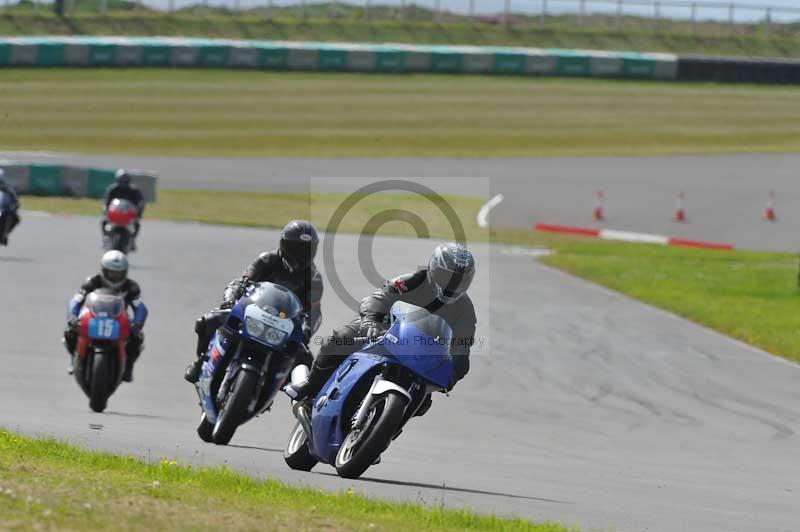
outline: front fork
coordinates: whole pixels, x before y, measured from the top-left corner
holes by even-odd
[[[408,390],[389,380],[387,380],[383,374],[377,374],[374,378],[369,390],[357,412],[351,428],[361,430],[368,416],[369,412],[377,397],[389,391],[396,391],[405,396],[409,400],[409,405],[412,401],[412,397]]]

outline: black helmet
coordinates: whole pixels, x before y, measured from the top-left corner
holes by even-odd
[[[429,261],[427,273],[428,279],[433,287],[438,299],[447,305],[454,302],[465,294],[472,282],[475,271],[475,263],[472,255],[463,244],[448,242],[436,247]]]
[[[286,267],[291,271],[306,269],[312,264],[316,254],[319,242],[319,238],[315,228],[310,222],[303,220],[292,220],[282,229],[279,250],[280,255]]]
[[[129,173],[123,169],[118,169],[115,174],[115,181],[117,185],[130,186],[131,182],[131,177]]]

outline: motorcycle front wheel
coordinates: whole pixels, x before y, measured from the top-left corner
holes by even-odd
[[[197,433],[201,440],[205,442],[209,443],[213,442],[212,434],[214,429],[214,424],[208,421],[207,417],[204,412],[201,417],[201,421],[197,428]]]
[[[107,405],[107,400],[113,391],[115,383],[115,370],[113,362],[108,354],[96,352],[93,357],[92,371],[90,389],[89,404],[91,409],[96,412],[103,412]]]
[[[353,479],[357,478],[373,464],[387,448],[392,439],[399,429],[408,401],[406,397],[395,391],[389,391],[375,400],[370,409],[364,428],[360,430],[354,429],[347,434],[336,456],[334,465],[340,477]]]
[[[253,399],[259,379],[258,375],[249,371],[240,371],[236,378],[234,386],[230,392],[219,415],[212,434],[213,443],[220,445],[227,445],[247,413],[247,407]]]

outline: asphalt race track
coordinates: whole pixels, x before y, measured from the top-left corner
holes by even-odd
[[[473,293],[481,323],[470,375],[449,397],[437,396],[428,415],[412,423],[361,481],[340,480],[329,466],[319,466],[310,473],[293,473],[283,464],[281,450],[292,424],[287,400],[281,397],[271,413],[241,428],[228,448],[202,443],[194,433],[199,414],[194,391],[180,376],[194,349],[193,319],[217,301],[223,286],[258,251],[277,242],[273,231],[145,221],[131,276],[140,282],[150,310],[145,351],[137,367],[136,380],[111,398],[107,414],[92,414],[75,381],[65,373],[67,358],[59,342],[67,300],[85,276],[94,271],[101,252],[97,219],[78,217],[27,217],[0,255],[1,337],[0,425],[29,434],[54,434],[89,446],[152,459],[169,458],[199,464],[226,464],[256,476],[269,476],[331,490],[353,489],[374,496],[555,520],[590,530],[731,532],[736,530],[793,531],[800,520],[800,385],[800,368],[690,323],[540,265],[524,254],[487,246],[474,246],[480,272]],[[375,239],[377,271],[389,276],[425,261],[433,244],[427,240]],[[357,237],[336,236],[336,266],[344,284],[358,298],[370,289],[354,260]],[[329,289],[323,300],[324,332],[352,317],[351,313]]]
[[[280,192],[305,190],[347,192],[365,184],[365,179],[412,178],[444,193],[487,197],[501,192],[507,199],[491,213],[490,222],[499,227],[529,227],[536,222],[602,227],[729,243],[747,249],[790,251],[799,250],[800,204],[800,154],[754,154],[625,158],[607,157],[462,159],[443,158],[409,159],[190,158],[113,156],[0,152],[0,158],[156,170],[161,177],[160,186],[168,188],[236,189]],[[770,189],[776,190],[778,222],[768,224],[760,220]],[[591,216],[596,189],[606,192],[605,222],[596,225]],[[688,224],[671,223],[677,192],[685,191]]]

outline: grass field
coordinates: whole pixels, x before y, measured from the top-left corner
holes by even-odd
[[[148,12],[114,12],[108,15],[84,11],[62,19],[48,12],[33,13],[30,9],[6,10],[0,18],[0,35],[151,35],[286,40],[389,42],[531,46],[549,48],[584,48],[610,50],[656,51],[680,53],[774,57],[800,57],[800,31],[794,26],[775,27],[768,37],[760,26],[738,26],[733,32],[722,23],[701,23],[694,27],[687,23],[663,21],[658,31],[654,31],[651,20],[628,17],[619,28],[606,17],[587,17],[584,27],[577,25],[573,17],[551,17],[543,27],[535,17],[527,21],[519,19],[511,26],[493,23],[470,23],[462,17],[446,16],[442,22],[432,21],[432,12],[419,9],[407,13],[409,20],[392,20],[389,13],[374,13],[374,20],[364,20],[363,10],[357,7],[336,6],[340,18],[329,19],[330,8],[308,4],[306,19],[297,10],[281,9],[269,20],[264,13],[255,12],[237,17],[210,12],[202,13],[181,12],[172,15]]]
[[[222,468],[194,469],[164,458],[158,464],[147,464],[130,458],[88,451],[51,439],[31,439],[0,429],[0,530],[187,530],[343,530],[481,530],[547,532],[566,532],[565,527],[551,523],[534,524],[520,519],[506,519],[439,507],[427,508],[414,504],[397,504],[367,499],[349,492],[330,494],[317,489],[292,487],[273,480],[255,480]]]
[[[800,292],[797,285],[797,257],[791,254],[742,251],[727,252],[621,243],[538,234],[525,230],[499,230],[490,232],[476,227],[475,214],[484,201],[476,198],[446,197],[447,201],[459,214],[469,241],[488,241],[534,247],[545,246],[557,252],[541,261],[650,304],[670,311],[791,360],[800,362]],[[147,208],[147,218],[272,227],[282,227],[287,219],[305,216],[323,230],[345,195],[323,194],[261,194],[245,192],[222,192],[164,190],[159,192],[159,202]],[[410,195],[385,194],[370,196],[370,200],[358,204],[343,221],[340,231],[360,232],[373,215],[388,209],[406,209],[419,215],[428,224],[431,238],[453,239],[449,224],[434,205]],[[23,197],[24,208],[60,213],[99,215],[97,200]],[[376,232],[381,235],[412,236],[410,225],[394,221]],[[221,212],[213,208],[221,201],[234,208]]]
[[[800,150],[800,88],[561,79],[425,75],[412,76],[215,71],[199,70],[10,70],[0,71],[0,144],[4,149],[173,155],[406,156],[627,155]]]

